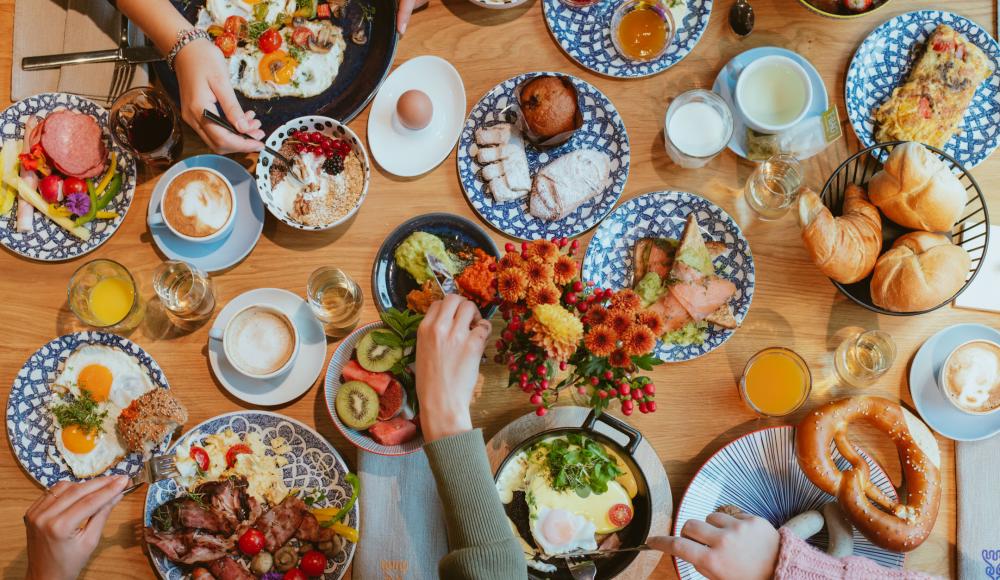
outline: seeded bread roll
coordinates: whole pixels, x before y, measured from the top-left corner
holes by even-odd
[[[879,258],[875,267],[871,283],[871,294],[873,303],[882,308],[896,312],[914,312],[936,307],[953,296],[964,284],[970,268],[971,260],[966,250],[953,244],[946,236],[927,232],[912,232],[902,236],[894,243],[892,248]]]
[[[967,200],[966,189],[940,158],[920,143],[910,142],[896,147],[889,156],[883,168],[871,178],[868,185],[871,201],[891,220],[907,228],[935,232],[950,231],[961,216]]]
[[[166,389],[154,388],[131,402],[121,413],[117,420],[117,429],[129,450],[147,455],[187,421],[188,415],[186,408]]]

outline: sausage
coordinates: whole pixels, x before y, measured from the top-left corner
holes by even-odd
[[[789,520],[781,527],[787,529],[798,537],[804,540],[808,539],[819,532],[823,528],[824,522],[824,517],[819,511],[813,510],[809,510],[795,516]]]
[[[836,502],[831,502],[824,505],[821,509],[825,520],[829,538],[827,553],[832,556],[840,558],[852,555],[854,550],[853,541],[853,528],[840,507]]]

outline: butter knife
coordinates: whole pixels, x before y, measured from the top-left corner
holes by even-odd
[[[36,56],[23,58],[21,64],[23,70],[30,71],[48,69],[71,65],[108,62],[125,61],[132,65],[143,64],[160,61],[164,58],[154,47],[146,46],[138,46],[94,51]]]
[[[641,544],[634,547],[615,549],[611,550],[579,551],[570,552],[558,555],[557,557],[565,559],[590,558],[597,558],[610,557],[622,553],[646,551],[656,549],[646,544]]]

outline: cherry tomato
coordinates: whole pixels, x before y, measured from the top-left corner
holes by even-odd
[[[63,182],[63,192],[67,195],[71,193],[86,193],[87,189],[86,182],[82,179],[74,177],[67,177]]]
[[[229,32],[225,32],[214,39],[214,43],[221,51],[226,58],[230,57],[235,51],[237,47],[237,39],[235,35]]]
[[[633,512],[632,508],[625,504],[620,503],[612,506],[608,513],[608,518],[611,523],[620,528],[626,527],[633,517]]]
[[[232,468],[236,461],[236,457],[241,454],[247,454],[251,453],[250,447],[245,444],[241,443],[231,446],[226,454],[227,468]]]
[[[43,178],[39,185],[40,193],[47,203],[55,203],[59,201],[59,197],[63,190],[63,179],[54,173]]]
[[[250,528],[240,536],[238,543],[240,551],[244,554],[249,556],[253,556],[259,553],[264,548],[265,540],[263,533],[254,528]]]
[[[270,28],[258,37],[258,48],[265,54],[273,52],[281,47],[283,40],[281,35],[275,28]]]
[[[211,463],[209,455],[205,449],[197,446],[191,446],[189,454],[190,458],[195,461],[201,471],[208,471]]]
[[[306,580],[307,576],[299,568],[293,568],[284,573],[283,580]]]
[[[237,15],[230,15],[225,20],[223,28],[226,33],[231,33],[238,39],[246,37],[248,27],[246,19]]]
[[[327,558],[323,553],[316,550],[310,550],[302,556],[299,566],[304,573],[309,576],[321,576],[325,571],[327,564]]]
[[[317,17],[321,19],[327,19],[331,18],[331,9],[329,3],[322,3],[317,5]]]
[[[308,48],[309,41],[313,34],[309,28],[303,26],[299,26],[294,29],[291,35],[290,40],[291,44],[301,48]]]

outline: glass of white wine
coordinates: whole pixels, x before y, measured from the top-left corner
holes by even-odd
[[[748,204],[762,220],[776,220],[784,216],[796,200],[803,181],[803,169],[798,159],[791,155],[777,154],[758,165],[746,183],[744,194]]]
[[[868,386],[881,377],[891,368],[896,356],[896,345],[890,334],[877,330],[872,330],[857,334],[841,343],[835,352],[834,361],[837,373],[841,380],[851,386],[858,387]]]
[[[351,332],[357,325],[363,303],[363,295],[361,289],[354,280],[339,268],[331,267],[321,267],[312,273],[307,284],[307,294],[309,303],[315,315],[323,324],[326,334],[333,338],[342,338]]]

